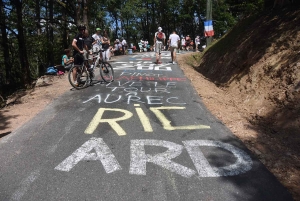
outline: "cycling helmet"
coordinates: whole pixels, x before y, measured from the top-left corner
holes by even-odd
[[[79,24],[81,25],[78,25],[78,30],[85,30],[86,28],[83,24]]]

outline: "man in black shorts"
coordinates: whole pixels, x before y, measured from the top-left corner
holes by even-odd
[[[84,41],[85,37],[85,31],[86,27],[83,25],[79,25],[78,28],[79,33],[76,35],[72,42],[73,52],[74,61],[74,65],[82,65],[82,64],[84,61],[84,50],[85,48],[86,52],[89,52],[88,48]],[[77,68],[75,68],[72,73],[73,75],[74,84],[77,84],[76,76]]]

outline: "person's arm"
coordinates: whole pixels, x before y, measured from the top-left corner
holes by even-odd
[[[70,60],[66,60],[68,59],[65,57],[64,58],[64,63],[65,65],[70,63]]]
[[[69,64],[66,62],[68,62],[66,57],[63,57],[64,65]]]
[[[156,33],[154,36],[154,45],[156,42]]]
[[[102,44],[108,44],[109,39],[107,37],[107,41],[105,41],[104,42],[103,37],[101,37],[100,40]]]
[[[94,37],[92,37],[92,45],[96,44],[97,43],[97,39],[96,41]]]
[[[85,44],[84,45],[84,49],[88,52],[89,52],[88,46]]]
[[[85,43],[84,41],[83,44],[83,48],[86,50],[87,54],[91,54],[93,53],[90,53],[88,47]]]

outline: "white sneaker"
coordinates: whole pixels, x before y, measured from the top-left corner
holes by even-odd
[[[174,62],[173,60],[173,64],[176,64],[175,60]]]

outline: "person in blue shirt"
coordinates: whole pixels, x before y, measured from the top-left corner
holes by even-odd
[[[71,51],[70,49],[66,49],[64,50],[65,54],[65,55],[62,56],[62,67],[63,65],[65,69],[68,70],[74,65],[74,60],[71,56]]]

